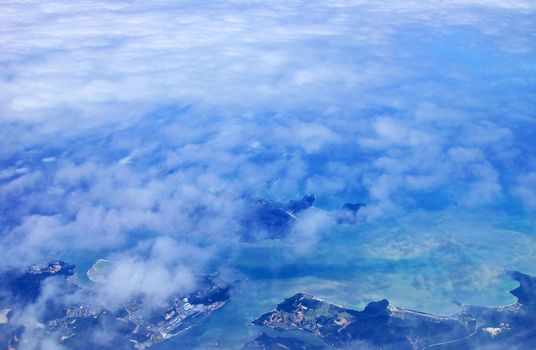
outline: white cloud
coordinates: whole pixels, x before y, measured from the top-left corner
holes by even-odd
[[[533,211],[536,207],[536,172],[531,172],[531,173],[520,175],[517,184],[514,188],[514,193],[520,197],[525,205]]]
[[[0,244],[7,261],[24,265],[66,253],[123,251],[116,256],[115,278],[100,292],[115,302],[141,292],[155,299],[192,286],[193,277],[221,253],[238,245],[237,226],[248,195],[285,200],[311,191],[334,207],[345,201],[366,202],[370,220],[419,207],[424,196],[434,198],[442,205],[469,208],[495,204],[513,193],[529,207],[535,207],[534,172],[524,156],[528,142],[519,129],[533,127],[533,67],[536,5],[531,1],[466,0],[410,1],[253,2],[232,1],[202,4],[194,1],[148,3],[124,1],[27,1],[4,1],[0,6],[0,205]],[[307,214],[284,243],[294,253],[310,253],[330,221],[320,208]],[[420,255],[416,247],[406,242],[399,254]],[[436,248],[436,243],[424,241],[424,250]]]
[[[534,11],[534,7],[529,1],[437,1],[426,4],[414,1],[395,2],[385,1],[374,2],[296,3],[281,2],[244,4],[232,0],[223,5],[186,2],[179,5],[165,2],[149,5],[122,1],[108,2],[71,2],[57,0],[48,2],[4,2],[2,6],[2,59],[10,63],[0,84],[2,92],[2,119],[6,121],[21,120],[26,122],[44,124],[48,130],[61,130],[65,126],[77,128],[136,120],[146,111],[164,103],[200,103],[204,105],[262,109],[300,108],[304,103],[310,103],[312,108],[320,108],[316,102],[339,103],[338,98],[349,96],[344,91],[384,85],[385,80],[400,74],[400,68],[391,67],[387,61],[398,58],[398,54],[388,50],[392,34],[407,25],[421,25],[435,27],[442,25],[467,25],[500,36],[516,36],[515,32],[492,25],[504,8],[521,13]],[[366,49],[379,58],[375,63],[367,59],[358,50],[352,63],[341,48],[331,47],[329,42],[338,42],[357,49]],[[473,9],[485,7],[490,11],[482,14]]]

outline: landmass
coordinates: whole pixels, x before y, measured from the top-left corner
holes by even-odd
[[[307,343],[307,342],[297,339],[289,337],[281,337],[279,336],[273,337],[263,332],[255,339],[244,346],[242,350],[286,350],[290,349],[297,350],[325,350],[327,347]]]
[[[51,277],[58,276],[63,278],[67,278],[74,275],[74,265],[68,264],[61,261],[55,261],[48,264],[38,265],[32,266],[24,271],[17,269],[9,269],[0,274],[0,308],[6,303],[13,304],[24,304],[35,301],[40,294],[43,281]]]
[[[6,308],[4,309],[0,309],[0,324],[3,324],[8,323],[8,317],[11,310],[12,309]]]
[[[345,203],[339,210],[333,213],[334,219],[337,224],[342,224],[355,225],[359,223],[361,219],[358,215],[360,209],[367,206],[363,203]]]
[[[314,195],[307,195],[297,200],[292,200],[286,203],[262,199],[256,199],[252,201],[251,205],[242,222],[242,227],[244,228],[243,239],[246,241],[252,241],[264,238],[275,239],[283,239],[288,233],[292,223],[296,220],[301,213],[312,207],[316,199]]]
[[[110,261],[105,259],[98,259],[93,265],[86,273],[87,277],[93,282],[98,283],[105,283],[110,272],[114,264]]]
[[[157,305],[145,305],[143,294],[114,309],[109,308],[97,302],[92,297],[95,292],[89,288],[83,288],[76,285],[70,277],[74,274],[75,266],[62,262],[34,266],[23,272],[16,270],[10,270],[0,275],[0,292],[3,297],[0,301],[0,349],[22,349],[29,340],[52,338],[68,348],[77,349],[146,349],[155,344],[175,336],[197,325],[202,319],[223,306],[229,299],[232,285],[213,275],[203,275],[198,277],[196,290],[186,295],[173,295],[163,300]],[[43,282],[54,275],[63,279],[62,289],[57,298],[57,303],[53,301],[47,304],[47,309],[38,322],[31,325],[23,325],[10,322],[8,315],[15,315],[36,300],[40,294]],[[88,276],[96,277],[103,260],[92,267]],[[75,300],[88,300],[84,302],[63,303],[77,292]],[[96,335],[100,332],[107,340],[103,344]],[[95,281],[102,282],[99,276]]]
[[[322,340],[329,349],[352,349],[356,348],[377,349],[425,350],[430,349],[475,349],[483,347],[491,349],[508,349],[527,350],[536,348],[536,278],[516,271],[508,271],[509,275],[521,285],[510,293],[517,297],[517,302],[511,305],[502,307],[488,307],[463,305],[458,313],[448,316],[435,315],[391,306],[386,299],[370,303],[361,311],[349,309],[327,302],[306,294],[297,294],[279,304],[274,311],[262,315],[251,323],[281,332],[298,331],[310,333]],[[247,349],[272,349],[273,341],[267,337],[262,335],[253,342],[247,344]],[[287,349],[303,349],[303,344],[296,347],[285,345]]]
[[[316,200],[315,194],[310,194],[296,200],[291,200],[286,203],[264,199],[253,199],[242,221],[243,232],[241,237],[245,241],[255,241],[263,239],[284,239],[291,232],[292,224],[299,220],[301,215],[312,207]],[[366,205],[362,203],[345,203],[342,207],[329,213],[331,217],[336,224],[341,224],[356,225],[363,219],[358,216],[358,211]]]

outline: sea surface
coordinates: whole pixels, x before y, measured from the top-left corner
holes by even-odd
[[[211,315],[196,328],[155,347],[155,349],[175,349],[182,346],[200,349],[237,349],[257,335],[260,330],[249,323],[263,313],[271,310],[283,299],[299,292],[308,293],[348,308],[362,309],[368,302],[386,298],[395,306],[439,314],[451,314],[459,309],[456,302],[489,306],[512,304],[516,300],[508,292],[516,287],[516,283],[503,274],[504,270],[517,270],[536,275],[536,248],[533,223],[522,217],[490,217],[483,213],[473,214],[452,212],[449,216],[443,213],[435,215],[431,213],[409,214],[393,218],[386,222],[365,223],[356,226],[340,225],[323,232],[310,251],[298,253],[282,241],[269,241],[242,244],[238,252],[229,264],[242,281],[228,304]]]

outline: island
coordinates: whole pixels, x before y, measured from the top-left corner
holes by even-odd
[[[98,259],[93,265],[87,272],[86,274],[89,280],[96,283],[105,283],[110,272],[113,267],[113,263],[109,260],[103,259]]]
[[[336,211],[332,214],[336,223],[338,224],[342,224],[355,225],[359,223],[360,219],[358,215],[361,208],[366,207],[366,204],[362,203],[345,203],[340,209]]]
[[[263,199],[253,199],[240,223],[243,229],[242,236],[243,241],[254,241],[262,239],[280,239],[285,238],[290,231],[291,226],[301,213],[311,208],[316,199],[314,195],[306,195],[297,200],[292,200],[286,203]]]
[[[272,311],[261,316],[252,322],[255,325],[278,331],[284,334],[292,331],[305,332],[313,335],[323,341],[326,349],[401,349],[416,350],[439,349],[508,349],[527,350],[536,348],[536,278],[516,271],[507,271],[508,275],[518,282],[519,287],[510,292],[517,297],[517,302],[509,306],[491,307],[461,305],[461,310],[455,314],[447,316],[430,314],[391,306],[386,299],[370,303],[361,311],[349,309],[324,301],[313,296],[300,293],[286,299]],[[256,340],[247,344],[245,349],[272,349],[273,339],[262,333]],[[304,344],[298,345],[284,345],[288,349],[304,349]],[[293,344],[287,339],[285,344]]]
[[[249,204],[241,221],[242,232],[241,236],[243,241],[250,242],[266,239],[285,239],[292,231],[292,226],[296,221],[300,220],[301,215],[311,208],[316,200],[315,194],[311,194],[295,200],[291,200],[285,203],[276,201],[259,198],[248,200]],[[335,224],[357,225],[363,219],[358,216],[359,210],[367,205],[363,203],[346,203],[339,209],[333,210],[329,212],[329,216]]]
[[[40,294],[43,281],[51,277],[57,276],[68,279],[74,275],[75,269],[74,265],[66,263],[62,261],[55,261],[47,264],[35,265],[23,271],[19,269],[13,268],[8,269],[0,274],[0,309],[4,303],[15,304],[26,304],[35,301]]]

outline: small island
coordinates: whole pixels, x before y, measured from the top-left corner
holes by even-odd
[[[285,239],[288,235],[292,233],[292,225],[301,218],[304,213],[313,207],[316,200],[315,194],[311,194],[295,200],[291,200],[285,203],[276,201],[259,198],[248,200],[249,204],[241,221],[242,231],[242,240],[249,242],[267,239]],[[338,209],[329,211],[328,214],[334,224],[356,225],[365,219],[359,215],[361,209],[367,205],[363,203],[345,203]]]
[[[103,259],[98,259],[93,265],[86,273],[87,277],[93,282],[98,283],[102,283],[106,282],[107,278],[113,267],[113,263],[109,260]]]

